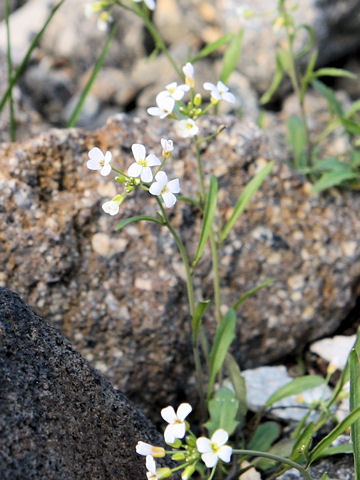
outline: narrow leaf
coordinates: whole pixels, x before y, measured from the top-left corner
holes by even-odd
[[[304,152],[307,145],[307,136],[305,128],[303,123],[299,117],[293,114],[287,123],[288,134],[287,138],[292,150],[294,157],[295,166],[298,168],[304,166],[303,158],[305,157]]]
[[[340,423],[325,437],[319,442],[315,448],[311,451],[309,459],[309,465],[321,456],[324,450],[328,448],[332,443],[333,441],[356,421],[360,418],[360,406],[354,410]]]
[[[266,401],[265,406],[267,408],[273,404],[285,398],[290,396],[299,394],[304,391],[313,388],[317,387],[324,384],[324,378],[314,375],[307,375],[305,376],[298,377],[291,381],[287,384],[280,388],[270,396],[268,400]]]
[[[220,76],[220,80],[225,83],[226,83],[229,78],[231,74],[235,69],[237,65],[241,52],[242,47],[244,30],[240,29],[236,34],[234,34],[232,39],[224,55],[223,62],[222,70]]]
[[[279,57],[277,53],[276,58],[276,68],[274,76],[271,84],[268,90],[264,93],[260,99],[260,104],[263,105],[269,102],[274,94],[278,89],[283,79],[284,73],[284,69],[281,62]]]
[[[157,223],[163,226],[163,222],[158,218],[150,216],[144,215],[140,215],[142,216],[137,216],[131,217],[122,221],[117,225],[115,229],[119,230],[132,223],[133,223],[145,220],[145,221],[149,221]]]
[[[312,188],[312,192],[319,192],[334,186],[338,186],[347,180],[352,180],[358,178],[359,174],[355,172],[350,171],[346,169],[337,169],[330,172],[324,173],[318,181],[314,184]]]
[[[231,307],[234,311],[235,310],[240,306],[251,296],[261,289],[273,283],[275,279],[269,279],[265,281],[260,283],[260,284],[253,288],[249,290],[238,299]]]
[[[314,87],[328,102],[330,109],[340,117],[343,116],[343,111],[342,107],[340,103],[336,98],[333,90],[318,80],[315,79],[311,82]]]
[[[238,410],[238,401],[234,393],[229,388],[223,387],[216,392],[214,396],[209,402],[209,407],[210,419],[205,425],[211,437],[215,430],[222,428],[230,435],[234,432],[239,423],[236,419],[236,415]]]
[[[278,423],[269,421],[259,425],[251,439],[247,448],[251,450],[255,450],[264,452],[268,451],[271,446],[274,442],[280,435],[280,428]]]
[[[203,316],[210,304],[210,300],[205,300],[207,301],[199,301],[195,309],[193,320],[193,338],[195,344],[197,341],[198,334],[202,319]]]
[[[216,332],[213,345],[210,354],[210,366],[208,390],[208,398],[210,398],[217,374],[220,370],[224,362],[226,355],[231,344],[235,337],[236,315],[233,309],[229,309],[221,322],[218,326]]]
[[[248,183],[239,197],[234,207],[231,215],[229,219],[224,228],[220,234],[219,239],[220,243],[222,243],[230,232],[238,218],[243,212],[249,203],[251,199],[260,187],[265,179],[268,175],[274,166],[274,162],[270,162]]]
[[[338,77],[343,77],[347,78],[356,79],[357,77],[356,75],[351,72],[347,70],[336,68],[321,68],[314,72],[314,76],[317,77],[325,76]]]
[[[194,265],[199,261],[201,257],[212,228],[215,214],[216,210],[217,201],[218,185],[216,177],[213,175],[211,175],[210,182],[210,186],[206,201],[204,215],[200,237],[196,252],[194,257],[193,264]]]
[[[290,459],[298,463],[304,456],[306,456],[310,447],[311,443],[315,430],[315,426],[313,422],[310,422],[307,426],[296,441],[291,454]]]
[[[343,444],[341,445],[333,446],[326,448],[328,449],[323,450],[319,458],[324,458],[332,455],[345,454],[351,454],[355,451],[352,444]]]
[[[230,42],[233,38],[233,34],[231,33],[227,33],[219,38],[213,42],[207,45],[195,56],[189,59],[188,62],[193,63],[194,63],[203,58],[206,57],[218,49],[225,44]]]
[[[225,359],[225,367],[239,403],[237,415],[240,425],[244,424],[247,411],[246,381],[242,375],[238,364],[232,354],[228,352]]]
[[[349,357],[350,377],[350,412],[354,411],[356,407],[360,405],[360,370],[359,357],[356,351],[352,350]],[[353,445],[354,457],[355,475],[355,479],[358,480],[360,479],[360,418],[359,418],[353,422],[351,426],[351,437]]]
[[[352,134],[356,135],[360,135],[360,126],[359,124],[355,122],[342,117],[340,120],[341,124],[345,127],[346,131]]]
[[[303,57],[309,53],[313,48],[315,44],[315,34],[314,29],[310,26],[306,24],[300,24],[296,29],[296,33],[300,31],[301,30],[305,30],[308,34],[308,40],[306,44],[302,50],[298,53],[296,55],[296,59],[302,58]]]

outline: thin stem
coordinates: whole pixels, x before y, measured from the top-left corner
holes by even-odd
[[[70,128],[76,125],[80,114],[82,110],[87,97],[96,78],[101,69],[106,57],[113,39],[116,33],[117,28],[117,24],[115,22],[107,39],[99,57],[94,66],[91,74],[85,86],[70,118],[67,124],[67,127]]]
[[[8,84],[10,85],[13,68],[11,52],[10,24],[9,20],[10,16],[10,7],[9,0],[6,0],[5,9],[5,15],[7,38],[7,56],[8,78]],[[9,101],[10,127],[10,137],[11,141],[16,141],[16,122],[14,108],[14,103],[12,89],[10,90]]]
[[[264,452],[251,450],[241,449],[234,449],[233,452],[235,454],[244,455],[254,457],[261,457],[270,459],[280,463],[286,464],[287,465],[298,470],[303,476],[307,480],[313,480],[311,476],[306,469],[297,463],[287,458],[279,456]]]
[[[195,142],[196,154],[197,167],[200,181],[201,193],[201,203],[204,203],[206,195],[205,185],[204,174],[203,168],[201,160],[200,143],[197,139]]]
[[[211,249],[212,259],[213,278],[214,294],[215,308],[216,320],[218,325],[220,324],[222,319],[221,308],[221,289],[220,284],[219,261],[219,252],[218,245],[215,238],[215,234],[213,228],[212,228],[209,236]]]

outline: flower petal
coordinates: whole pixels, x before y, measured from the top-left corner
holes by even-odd
[[[201,456],[202,459],[205,464],[208,468],[212,468],[213,467],[217,464],[218,458],[216,454],[212,452],[207,452],[209,453],[203,453]]]
[[[141,441],[139,441],[136,446],[136,452],[141,455],[148,456],[146,455],[151,455],[152,450],[153,446],[149,444]]]
[[[224,100],[230,103],[235,103],[236,101],[236,99],[234,95],[230,92],[224,92],[222,95],[223,100]]]
[[[212,91],[217,89],[215,85],[209,82],[205,82],[204,84],[203,82],[203,88],[206,90]]]
[[[149,167],[161,165],[161,162],[155,154],[149,154],[146,158],[146,162]]]
[[[160,108],[156,107],[149,107],[147,110],[148,114],[152,116],[160,116],[162,114],[162,110]]]
[[[164,434],[164,438],[166,443],[168,444],[172,444],[175,442],[176,438],[174,435],[173,429],[171,428],[172,426],[170,423],[165,429]]]
[[[156,181],[163,185],[164,186],[166,185],[168,180],[167,177],[166,173],[163,171],[159,171],[155,176]]]
[[[91,170],[100,170],[102,167],[99,161],[96,159],[91,158],[91,159],[87,161],[87,168]]]
[[[148,471],[154,474],[156,474],[156,464],[154,459],[151,455],[147,455],[146,458],[146,467]]]
[[[211,446],[211,442],[208,438],[204,437],[199,437],[196,441],[196,446],[199,453],[204,453],[211,452],[212,450]]]
[[[104,156],[102,152],[98,147],[93,147],[88,153],[89,158],[93,160],[99,161],[104,159]]]
[[[180,184],[179,179],[174,179],[170,181],[169,181],[167,185],[170,192],[175,193],[179,193],[180,191]],[[190,407],[190,409],[189,414],[191,410],[191,405]],[[182,405],[184,405],[183,403]],[[189,405],[188,403],[187,405]],[[179,413],[179,410],[178,411]]]
[[[163,188],[163,185],[159,182],[155,182],[150,186],[149,191],[149,193],[153,195],[158,196],[160,195]]]
[[[188,403],[181,403],[178,408],[177,411],[177,417],[181,420],[185,420],[185,418],[189,415],[192,410],[192,408],[190,404]],[[174,182],[174,180],[173,180],[167,184],[169,186],[171,182]],[[169,189],[174,193],[178,193],[173,190]]]
[[[227,445],[223,445],[219,450],[218,452],[218,456],[222,461],[226,462],[230,462],[232,453],[232,449],[231,447]]]
[[[167,423],[172,424],[177,418],[174,408],[172,406],[168,406],[168,407],[162,409],[161,412],[161,416]]]
[[[128,169],[128,175],[133,178],[139,177],[141,173],[143,167],[137,163],[135,161],[133,164],[132,163]]]
[[[182,438],[184,437],[186,432],[186,428],[185,423],[174,423],[172,424],[167,426],[167,429],[170,430],[174,438]]]
[[[105,164],[107,164],[111,162],[112,160],[112,153],[110,151],[106,151],[104,158],[104,159]]]
[[[176,196],[173,193],[169,192],[165,192],[162,196],[163,199],[166,207],[169,208],[170,208],[175,205],[175,204],[177,200]]]
[[[139,161],[143,161],[145,158],[146,154],[146,150],[144,145],[140,144],[133,144],[131,148],[134,157],[137,162]]]
[[[152,181],[153,177],[150,167],[142,167],[140,178],[141,178],[142,182],[146,183],[150,183]]]
[[[120,206],[119,202],[109,201],[107,202],[105,202],[102,206],[102,208],[106,214],[107,212],[108,214],[113,216],[117,214],[119,211]]]
[[[211,442],[214,443],[215,443],[219,446],[225,445],[228,439],[228,433],[223,429],[217,429],[213,434],[211,438]]]
[[[112,164],[108,163],[104,165],[101,170],[100,173],[103,176],[107,176],[111,173],[112,169],[111,165]]]

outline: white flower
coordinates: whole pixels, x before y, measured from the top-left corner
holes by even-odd
[[[154,10],[156,6],[156,4],[154,0],[144,0],[144,2],[150,10]],[[138,3],[142,1],[143,0],[133,0]]]
[[[211,440],[205,437],[201,437],[197,439],[196,444],[198,451],[202,454],[201,457],[207,467],[210,468],[214,467],[217,463],[219,458],[225,462],[230,462],[231,457],[232,453],[232,449],[229,445],[225,445],[228,439],[228,433],[223,429],[218,429],[212,435]]]
[[[218,81],[216,85],[213,84],[209,82],[205,82],[203,85],[204,89],[210,91],[212,99],[216,102],[221,101],[219,100],[224,100],[230,103],[235,103],[236,100],[234,95],[230,92],[228,87],[222,82]]]
[[[147,109],[148,113],[153,116],[159,116],[161,120],[171,114],[173,110],[175,105],[175,101],[173,97],[171,97],[167,91],[161,91],[156,97],[156,101],[157,107],[151,107]]]
[[[146,151],[145,147],[141,144],[132,144],[132,152],[136,162],[132,163],[128,169],[128,175],[133,178],[140,177],[143,182],[148,183],[152,181],[153,177],[150,167],[155,166],[161,165],[160,161],[154,154],[150,154],[146,156]]]
[[[173,82],[165,86],[166,90],[163,92],[167,92],[169,96],[170,96],[176,100],[181,100],[184,96],[186,92],[190,90],[190,89],[189,85],[183,84],[177,85],[177,82]]]
[[[162,447],[154,446],[150,444],[140,441],[139,441],[136,446],[136,452],[141,455],[145,456],[150,455],[154,457],[164,457],[165,455],[165,449]]]
[[[113,17],[106,11],[105,11],[101,13],[97,21],[97,26],[98,30],[103,31],[107,31],[113,21]]]
[[[93,147],[88,153],[89,159],[87,163],[87,168],[91,170],[100,170],[100,174],[103,176],[106,176],[110,174],[112,168],[110,163],[112,160],[112,156],[111,152],[107,151],[104,155],[98,147]]]
[[[151,455],[147,455],[146,458],[146,466],[147,470],[148,470],[146,474],[148,480],[158,480],[158,476],[156,470],[156,464],[154,459]]]
[[[105,213],[107,213],[112,216],[117,215],[119,211],[120,206],[120,202],[112,200],[106,202],[102,205],[102,209],[103,209]]]
[[[199,130],[199,129],[194,120],[193,120],[189,118],[187,119],[181,120],[177,123],[177,127],[180,135],[184,138],[192,137],[198,134]]]
[[[161,415],[164,420],[169,424],[166,428],[164,434],[165,442],[169,444],[173,444],[177,438],[182,438],[185,436],[186,428],[185,419],[189,414],[192,410],[191,405],[187,403],[183,403],[179,405],[176,414],[173,407],[169,406],[161,410]],[[160,171],[157,175],[160,173],[165,173]]]
[[[173,141],[169,139],[161,138],[160,142],[162,147],[163,152],[161,153],[165,156],[169,156],[170,153],[174,150]]]
[[[173,207],[177,200],[174,194],[180,192],[180,186],[179,179],[175,179],[168,181],[166,173],[160,170],[155,176],[155,182],[150,186],[149,192],[153,195],[157,196],[161,196],[167,208]],[[167,408],[172,408],[171,406]],[[163,418],[167,421],[164,417]]]
[[[193,65],[189,62],[187,62],[183,67],[183,69],[182,69],[185,76],[185,82],[189,87],[194,88],[195,84],[194,75],[194,69]]]

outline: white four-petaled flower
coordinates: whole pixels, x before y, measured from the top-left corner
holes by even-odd
[[[158,477],[156,469],[156,464],[154,459],[151,455],[147,455],[146,458],[146,467],[148,471],[146,472],[147,478],[149,480],[158,480]]]
[[[155,181],[150,187],[149,191],[152,195],[159,196],[161,195],[166,207],[169,208],[175,204],[177,200],[174,194],[180,192],[180,186],[179,179],[174,179],[168,182],[167,174],[163,171],[159,171],[155,176]],[[172,407],[167,407],[167,409],[163,409],[161,412],[162,417],[169,423],[168,419],[173,418],[171,411],[175,413]],[[182,405],[188,405],[190,404],[181,404],[179,408],[181,415],[184,411],[184,407],[180,408]],[[166,416],[169,411],[169,415],[166,419],[163,414],[164,410]],[[179,420],[180,418],[175,417]],[[178,438],[183,438],[181,437],[175,437]],[[166,436],[165,439],[166,442]]]
[[[161,91],[156,97],[156,101],[157,107],[148,107],[147,112],[152,116],[158,116],[163,119],[172,113],[175,105],[175,101],[173,97],[169,95],[168,91]]]
[[[164,447],[154,446],[145,442],[139,441],[136,446],[136,452],[141,455],[145,456],[150,455],[154,457],[164,457],[165,455],[165,451]]]
[[[163,92],[165,92],[175,100],[178,101],[182,99],[187,91],[190,89],[189,85],[183,84],[178,85],[177,82],[173,82],[165,86],[166,90]]]
[[[169,406],[161,410],[161,416],[168,424],[165,429],[164,434],[165,442],[169,444],[173,444],[176,439],[185,437],[186,429],[185,419],[193,409],[189,403],[183,403],[179,405],[176,414],[173,407]],[[160,173],[165,173],[160,171],[157,175]]]
[[[192,137],[198,134],[199,130],[199,129],[194,120],[190,118],[186,118],[188,119],[181,120],[177,123],[177,127],[180,135],[184,138]]]
[[[103,176],[109,175],[112,169],[111,167],[112,155],[110,151],[106,151],[105,156],[102,151],[97,147],[93,147],[88,153],[89,159],[87,163],[87,168],[91,170],[100,170],[100,174]]]
[[[150,167],[157,166],[161,164],[160,160],[154,154],[150,154],[146,156],[146,150],[144,145],[140,144],[133,144],[132,149],[133,155],[136,161],[130,165],[127,172],[130,177],[135,178],[140,177],[143,182],[148,183],[152,181],[153,175]]]
[[[111,200],[106,202],[102,205],[102,209],[103,209],[105,213],[107,213],[112,216],[117,215],[119,211],[120,205],[120,203],[116,201]]]
[[[203,85],[204,89],[210,91],[212,99],[216,102],[219,102],[221,99],[230,103],[235,103],[236,100],[234,95],[230,92],[228,87],[222,82],[218,81],[216,85],[213,84],[209,82],[205,82]]]
[[[161,138],[160,142],[162,147],[163,152],[161,153],[165,156],[171,153],[174,149],[173,141],[169,139]]]
[[[194,69],[193,65],[189,62],[187,62],[183,67],[183,69],[182,69],[185,76],[185,82],[189,87],[194,88],[195,84],[194,75]]]
[[[155,1],[153,0],[144,0],[144,2],[150,10],[154,10],[156,6]],[[143,0],[134,0],[135,2],[139,3]]]
[[[228,433],[223,429],[218,429],[212,435],[211,439],[204,437],[199,437],[196,442],[197,450],[201,453],[201,457],[207,467],[210,468],[214,467],[217,463],[219,458],[225,462],[230,462],[231,457],[232,453],[232,449],[229,445],[225,445],[228,439]]]

